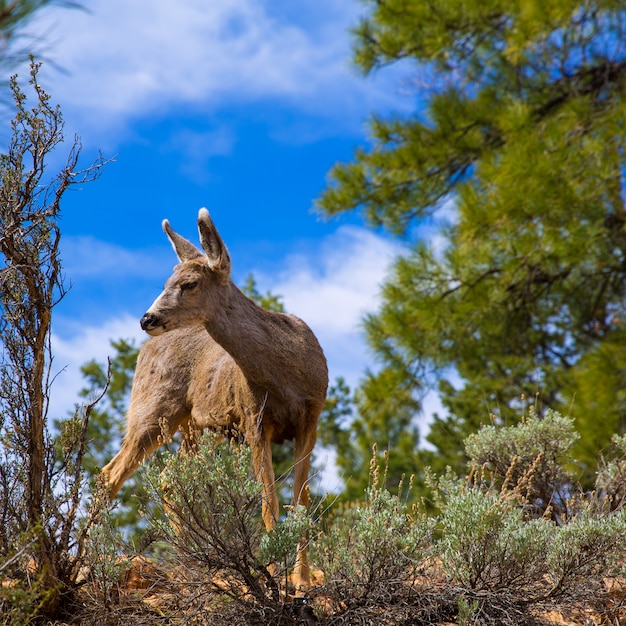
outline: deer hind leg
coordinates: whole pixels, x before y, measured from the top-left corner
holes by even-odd
[[[253,465],[256,479],[263,484],[262,505],[262,515],[266,529],[269,531],[276,525],[279,515],[279,505],[275,485],[275,476],[272,461],[271,441],[273,432],[271,428],[263,427],[255,440],[250,441],[250,445]]]
[[[293,505],[308,507],[310,498],[308,482],[312,451],[316,441],[316,426],[317,420],[313,420],[313,426],[296,435],[295,442],[294,492]],[[293,574],[293,582],[297,593],[309,588],[311,584],[307,550],[307,540],[304,536],[299,542],[296,562]]]

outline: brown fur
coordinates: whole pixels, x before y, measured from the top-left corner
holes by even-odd
[[[159,446],[163,423],[172,435],[179,430],[187,434],[205,429],[241,433],[250,447],[255,473],[264,486],[263,517],[268,531],[278,520],[278,502],[275,490],[270,443],[295,439],[294,504],[308,505],[308,476],[311,453],[315,443],[318,418],[324,404],[328,382],[326,360],[315,336],[305,323],[295,316],[266,311],[244,295],[230,280],[230,257],[206,210],[199,212],[198,226],[205,255],[171,229],[167,221],[162,224],[180,260],[163,291],[141,320],[142,326],[153,337],[142,345],[138,359],[127,418],[127,431],[120,451],[102,471],[111,499],[142,462]],[[296,585],[309,586],[309,572],[304,541],[300,544],[294,577]]]

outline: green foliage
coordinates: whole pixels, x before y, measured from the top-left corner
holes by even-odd
[[[573,465],[572,450],[578,435],[573,428],[573,421],[549,410],[544,419],[532,414],[520,423],[509,427],[486,426],[466,440],[466,449],[473,464],[470,476],[462,481],[453,472],[437,477],[432,474],[428,483],[435,491],[435,500],[441,512],[438,518],[439,537],[436,551],[449,583],[462,585],[464,591],[459,610],[472,606],[479,623],[499,622],[497,606],[506,607],[506,623],[533,623],[531,613],[548,603],[555,607],[570,603],[573,610],[598,599],[608,611],[606,577],[618,575],[624,555],[623,537],[626,530],[626,510],[612,508],[609,494],[599,491],[583,496],[574,484],[571,469]],[[478,607],[470,603],[479,600]]]
[[[621,399],[625,372],[624,291],[626,284],[626,214],[623,201],[624,143],[626,60],[626,11],[612,0],[507,3],[503,1],[434,3],[423,0],[366,0],[367,12],[355,31],[355,63],[366,74],[398,61],[416,69],[416,111],[410,116],[373,117],[370,123],[371,146],[357,150],[353,162],[333,167],[330,186],[317,202],[327,216],[358,208],[373,227],[381,226],[414,240],[410,250],[397,260],[383,288],[382,308],[364,320],[369,343],[384,365],[381,373],[362,387],[361,419],[368,424],[406,419],[398,404],[410,411],[425,388],[438,384],[447,415],[439,416],[427,441],[437,449],[432,457],[459,469],[465,461],[459,443],[493,413],[501,423],[512,423],[520,413],[520,393],[539,394],[546,407],[565,412],[573,404],[581,436],[576,449],[584,484],[591,487],[597,452],[626,427]],[[387,379],[394,379],[401,396],[384,394]]]
[[[352,482],[351,478],[361,465],[363,461],[362,451],[354,444],[353,415],[353,398],[350,388],[342,377],[338,377],[335,382],[330,384],[324,408],[320,416],[318,427],[318,440],[323,446],[333,449],[336,453],[335,464],[345,479],[348,479],[345,489],[346,493],[351,491]]]
[[[284,313],[286,312],[282,301],[282,297],[268,292],[264,295],[259,292],[253,275],[249,274],[242,288],[242,292],[260,306],[269,311]]]
[[[605,578],[619,573],[624,554],[623,537],[626,530],[626,510],[609,514],[597,514],[597,502],[586,500],[569,520],[557,524],[546,517],[528,520],[518,496],[504,486],[498,490],[469,485],[452,474],[432,480],[439,492],[438,501],[443,513],[438,518],[440,536],[435,549],[449,584],[463,587],[459,611],[472,600],[479,601],[473,612],[484,616],[475,623],[533,623],[533,612],[547,606],[563,611],[563,606],[580,609],[597,601],[607,609],[609,605]]]
[[[546,555],[547,575],[552,584],[550,594],[575,595],[581,593],[581,585],[598,589],[602,589],[602,577],[619,572],[624,550],[623,539],[626,528],[626,508],[607,516],[596,516],[586,508],[567,525],[552,527],[552,541]]]
[[[542,519],[525,522],[522,510],[507,500],[502,500],[497,493],[486,493],[474,488],[468,488],[455,477],[448,476],[438,482],[438,488],[445,492],[446,496],[440,521],[442,537],[437,546],[443,568],[449,578],[472,590],[488,589],[494,590],[532,585],[545,574],[544,558],[551,540],[550,526]]]
[[[89,453],[85,461],[86,470],[94,475],[109,461],[123,434],[124,419],[127,408],[127,404],[139,350],[134,344],[121,339],[110,343],[115,352],[114,356],[110,358],[107,367],[93,360],[80,367],[87,384],[80,392],[81,397],[88,398],[97,390],[106,388],[105,396],[97,409],[93,412],[88,431]]]
[[[158,526],[166,537],[189,554],[204,562],[211,568],[219,568],[224,563],[222,550],[226,552],[228,560],[236,563],[256,551],[260,541],[260,530],[256,523],[260,511],[262,484],[252,475],[249,449],[244,445],[222,440],[216,434],[207,432],[200,437],[194,454],[164,453],[162,463],[152,463],[146,472],[152,498],[160,502],[165,510],[168,520],[161,521]]]
[[[504,484],[507,488],[523,490],[525,498],[536,516],[543,516],[549,508],[554,517],[560,519],[568,514],[568,492],[571,493],[576,477],[572,467],[567,467],[566,462],[570,457],[572,448],[579,436],[574,429],[574,421],[548,409],[544,417],[539,417],[533,412],[521,422],[514,426],[506,428],[483,426],[479,432],[467,438],[465,444],[466,453],[474,467],[490,471],[490,477],[483,479],[500,489]]]
[[[355,623],[370,619],[382,605],[389,623],[405,623],[406,619],[465,624],[541,624],[542,613],[552,610],[570,615],[594,605],[603,616],[615,615],[605,577],[619,575],[625,552],[626,511],[611,512],[605,492],[582,496],[571,481],[572,449],[577,437],[571,420],[549,410],[544,419],[532,414],[521,423],[510,427],[485,426],[465,443],[474,466],[467,479],[459,479],[454,471],[439,476],[432,474],[426,480],[439,513],[428,518],[416,506],[378,486],[379,467],[375,456],[370,466],[370,487],[365,492],[365,501],[348,508],[340,506],[314,544],[313,559],[325,572],[323,592],[335,603],[325,617]],[[544,498],[553,503],[556,494],[570,499],[562,515],[553,515]],[[413,596],[406,592],[415,584]]]
[[[47,577],[39,574],[29,580],[13,581],[0,589],[0,625],[5,626],[13,626],[17,624],[29,624],[35,622],[50,604],[55,603],[59,590],[57,586],[51,585]]]
[[[342,597],[347,610],[369,602],[376,604],[395,591],[389,591],[395,587],[397,591],[410,584],[432,556],[431,542],[434,520],[427,518],[407,503],[406,494],[394,495],[384,487],[377,485],[378,470],[374,461],[372,465],[372,485],[364,492],[365,501],[349,507],[341,507],[331,522],[329,528],[313,545],[313,557],[324,572],[325,585],[333,596]]]
[[[413,410],[418,408],[407,400],[402,390],[396,386],[396,380],[386,370],[380,377],[370,373],[355,398],[341,376],[329,388],[325,408],[320,417],[319,438],[322,443],[335,449],[337,456],[335,461],[345,481],[345,487],[340,496],[343,501],[353,501],[360,498],[369,483],[370,462],[373,443],[379,450],[377,464],[384,465],[389,485],[398,485],[404,474],[418,475],[420,470],[416,449],[419,441],[418,431],[412,424]],[[363,407],[384,403],[384,414],[375,416]],[[368,396],[363,390],[375,386],[376,397]],[[396,401],[384,402],[392,396]],[[364,414],[370,415],[370,419],[363,419]]]
[[[610,509],[613,510],[623,507],[626,502],[626,435],[620,436],[614,435],[612,439],[612,444],[608,458],[602,458],[597,471],[596,488],[597,493],[607,502]]]
[[[113,604],[119,591],[119,584],[123,574],[128,568],[131,560],[122,556],[125,545],[123,539],[110,510],[103,508],[99,513],[97,521],[90,530],[85,548],[87,580],[95,591],[91,601],[107,609]]]
[[[609,444],[614,433],[623,433],[626,429],[626,369],[623,330],[617,330],[611,336],[607,336],[601,343],[582,356],[571,373],[571,377],[565,384],[562,390],[563,397],[574,399],[573,405],[584,414],[577,419],[576,426],[580,436],[574,447],[574,454],[580,463],[585,483],[590,485],[595,477],[595,462],[599,451],[605,450]]]
[[[452,472],[427,479],[439,512],[428,517],[421,506],[412,504],[413,480],[386,489],[385,465],[374,455],[369,465],[369,485],[359,501],[350,505],[337,501],[323,511],[315,511],[315,522],[303,508],[292,510],[267,534],[260,516],[262,488],[251,474],[249,448],[209,433],[202,436],[195,454],[166,453],[148,468],[148,483],[168,518],[154,521],[160,539],[157,618],[136,599],[126,600],[119,585],[126,562],[115,555],[119,545],[105,518],[90,535],[96,567],[91,580],[92,614],[84,614],[84,623],[96,615],[105,624],[126,624],[144,617],[146,624],[182,619],[198,624],[219,624],[378,623],[393,624],[446,623],[511,626],[543,624],[553,612],[562,614],[567,623],[584,623],[591,614],[600,623],[618,623],[626,608],[610,587],[624,574],[626,509],[612,507],[606,492],[582,494],[569,484],[571,505],[566,516],[537,515],[528,505],[532,496],[527,487],[541,478],[540,455],[553,460],[555,481],[567,479],[575,433],[570,420],[550,411],[544,420],[532,415],[511,427],[485,427],[466,444],[472,455],[495,460],[461,480]],[[299,538],[308,533],[311,561],[324,572],[316,572],[317,585],[301,598],[292,599],[286,575],[293,563]],[[614,462],[623,468],[626,446],[623,438],[616,438]],[[516,468],[526,467],[523,478],[515,479]],[[498,463],[507,458],[512,459],[509,469]]]
[[[80,395],[87,398],[93,389],[103,389],[108,383],[106,398],[111,410],[118,415],[122,415],[126,412],[128,395],[132,383],[133,373],[136,366],[139,351],[132,341],[128,342],[123,339],[116,341],[111,341],[111,346],[115,351],[115,357],[109,361],[108,370],[93,360],[82,366],[81,371],[89,385],[89,389],[82,389]]]
[[[204,611],[208,591],[231,600],[221,608],[233,619],[234,611],[249,618],[261,611],[271,621],[281,614],[286,597],[281,598],[277,581],[286,576],[295,561],[298,543],[311,520],[302,506],[290,511],[270,532],[266,534],[261,517],[262,486],[252,473],[250,450],[246,445],[221,439],[218,435],[208,432],[200,436],[194,454],[164,453],[159,464],[153,463],[148,470],[147,479],[152,498],[159,502],[165,515],[155,521],[159,538],[176,551],[169,557],[177,567],[181,563],[186,571],[185,589],[192,580],[200,584],[186,601],[198,611]]]
[[[353,414],[353,400],[351,392],[343,377],[338,377],[335,382],[329,386],[325,406],[320,418],[318,437],[322,444],[326,446],[334,446],[338,449],[347,453],[352,449],[346,427],[351,423]]]
[[[286,572],[295,565],[296,553],[295,549],[301,537],[305,537],[311,525],[311,519],[305,507],[301,506],[289,507],[284,518],[272,529],[266,534],[261,537],[259,557],[262,563],[276,563],[280,565],[282,571]]]

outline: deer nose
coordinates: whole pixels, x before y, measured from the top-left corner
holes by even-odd
[[[143,315],[140,321],[141,328],[145,331],[149,329],[159,325],[157,317],[151,314],[147,313]]]

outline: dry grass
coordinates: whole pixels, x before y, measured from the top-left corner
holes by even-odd
[[[233,580],[225,573],[219,573],[211,579],[202,579],[191,564],[166,571],[145,557],[133,557],[122,573],[114,599],[105,608],[99,600],[99,590],[95,583],[87,583],[78,591],[76,607],[81,607],[70,620],[54,622],[54,626],[151,626],[159,624],[189,624],[195,626],[297,624],[349,625],[355,624],[397,625],[420,624],[438,626],[468,624],[490,624],[504,626],[619,626],[626,623],[626,580],[618,578],[605,578],[603,589],[598,589],[595,602],[584,608],[564,600],[560,604],[549,599],[531,604],[505,590],[499,593],[473,592],[451,584],[435,561],[413,581],[391,588],[386,598],[356,606],[350,605],[349,598],[338,597],[324,580],[324,574],[319,570],[314,571],[314,585],[304,599],[297,599],[287,593],[280,595],[285,599],[273,608],[260,605],[245,589],[237,588],[240,602],[233,601]],[[464,622],[464,613],[473,615]]]

